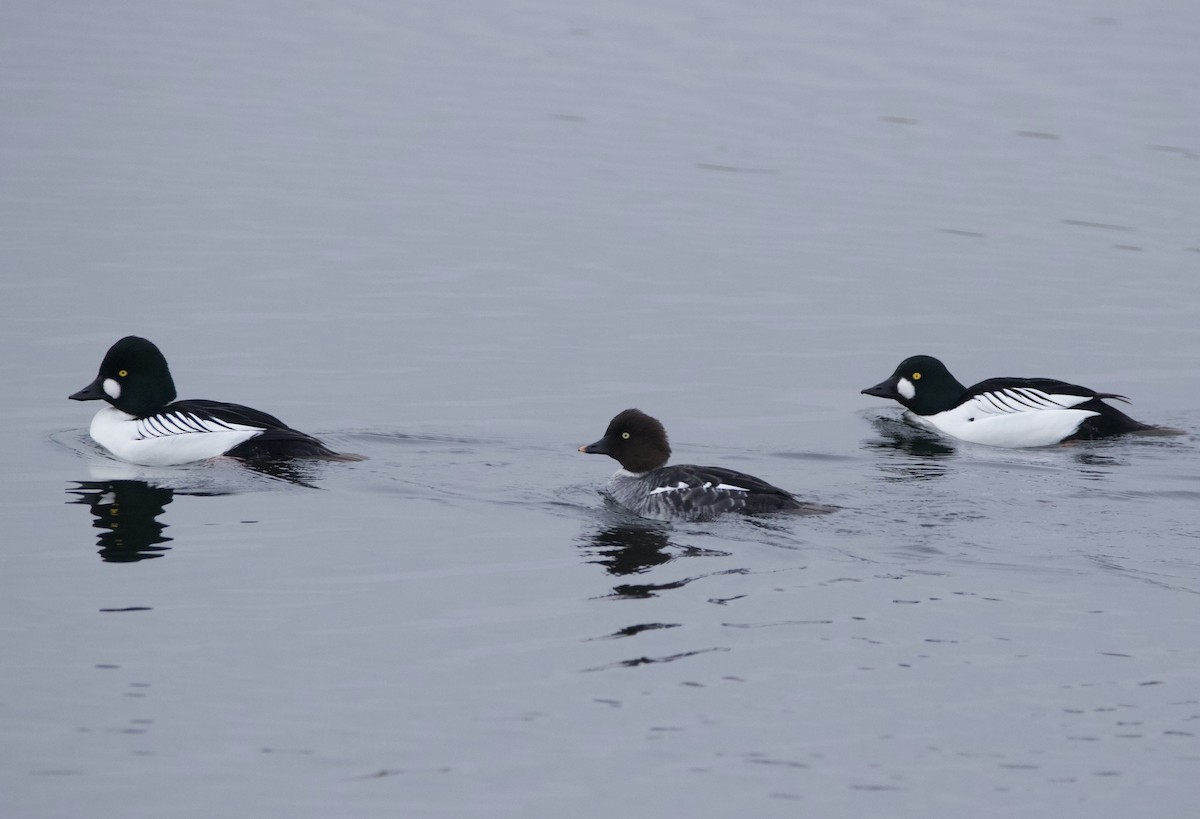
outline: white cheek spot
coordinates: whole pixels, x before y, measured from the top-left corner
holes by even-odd
[[[111,399],[115,400],[119,399],[121,392],[121,387],[119,383],[113,379],[109,378],[104,380],[103,385],[103,390]]]
[[[915,396],[915,387],[907,378],[900,378],[897,384],[897,390],[905,399],[910,400]]]

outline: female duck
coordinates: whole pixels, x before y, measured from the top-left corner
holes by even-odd
[[[755,477],[724,468],[688,465],[666,465],[671,453],[665,428],[660,422],[637,409],[627,409],[613,418],[602,438],[594,443],[580,447],[579,452],[609,455],[620,463],[622,468],[615,473],[607,485],[607,492],[616,502],[643,517],[665,520],[708,520],[724,512],[761,513],[783,511],[812,514],[831,512],[835,508],[802,503],[790,493]]]

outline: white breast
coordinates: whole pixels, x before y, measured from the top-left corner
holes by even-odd
[[[156,466],[184,464],[218,456],[262,432],[261,428],[203,419],[187,413],[170,413],[139,419],[112,407],[105,407],[96,414],[90,426],[91,437],[118,458],[137,464]]]
[[[1020,448],[1052,445],[1075,433],[1084,420],[1099,414],[1090,410],[1072,409],[1075,405],[1089,400],[1086,396],[1051,394],[1028,388],[1018,388],[981,394],[953,409],[928,416],[907,415],[910,419],[919,425],[934,429],[965,441],[987,445]]]

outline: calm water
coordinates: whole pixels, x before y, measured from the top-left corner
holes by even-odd
[[[269,2],[120,3],[6,5],[0,11],[0,374],[6,387],[0,564],[0,813],[7,817],[1073,816],[1193,816],[1200,773],[1200,285],[1200,54],[1197,4],[874,2],[345,3],[298,7]],[[264,475],[227,462],[156,470],[113,463],[86,439],[93,406],[65,400],[93,377],[105,349],[128,332],[152,337],[170,359],[181,395],[251,403],[370,460]],[[964,382],[999,375],[1050,375],[1133,396],[1136,419],[1183,428],[1188,435],[1023,452],[953,445],[904,426],[896,408],[858,394],[913,353],[938,354]],[[629,405],[665,421],[679,461],[727,464],[843,510],[829,517],[654,526],[607,508],[597,492],[616,463],[575,452]]]

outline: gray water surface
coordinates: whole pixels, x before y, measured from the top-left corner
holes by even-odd
[[[5,387],[0,614],[0,813],[7,817],[302,817],[1193,816],[1200,773],[1200,409],[1200,207],[1200,6],[1164,0],[1117,7],[1083,2],[546,2],[402,4],[10,3],[0,9],[0,372]],[[155,470],[113,462],[85,434],[95,407],[65,400],[92,378],[107,346],[129,332],[155,339],[170,360],[181,397],[243,401],[369,460],[266,474],[224,461]],[[1054,376],[1133,397],[1132,416],[1186,433],[1023,452],[955,444],[905,426],[896,407],[858,394],[912,353],[938,354],[965,383],[1000,375]],[[575,452],[629,405],[664,420],[678,460],[735,467],[842,511],[826,516],[654,525],[608,507],[598,492],[616,462]]]

